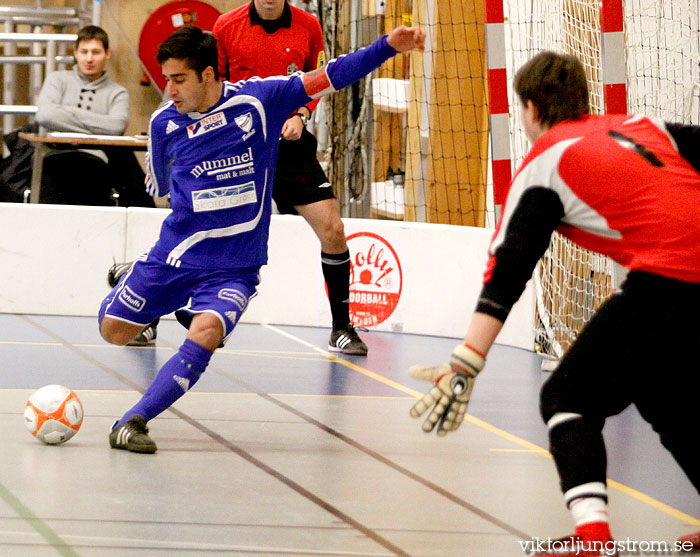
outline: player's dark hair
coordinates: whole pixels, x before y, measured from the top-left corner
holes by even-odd
[[[202,73],[206,68],[211,66],[214,71],[215,79],[219,81],[217,44],[215,37],[211,34],[194,25],[185,25],[168,37],[164,42],[159,45],[157,53],[157,62],[161,65],[170,58],[184,60],[188,68],[192,69],[201,77]]]
[[[589,113],[589,93],[585,71],[581,62],[574,56],[545,51],[536,55],[520,68],[514,77],[514,88],[524,106],[529,99],[537,109],[538,121],[549,128],[562,121],[576,119]]]
[[[77,38],[75,44],[75,49],[79,49],[79,44],[84,41],[95,40],[101,41],[105,51],[109,49],[109,39],[107,33],[100,27],[93,25],[86,25],[78,31]]]

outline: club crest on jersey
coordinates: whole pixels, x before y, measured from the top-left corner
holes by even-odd
[[[294,74],[299,69],[296,63],[292,62],[287,68],[286,71],[286,75],[289,75],[287,76]]]
[[[244,141],[254,134],[255,130],[252,128],[253,124],[253,117],[251,112],[248,112],[245,114],[234,117],[234,121],[244,133],[242,138]]]
[[[191,138],[197,137],[219,128],[227,125],[227,121],[223,112],[217,112],[206,117],[194,123],[187,126],[188,137]]]

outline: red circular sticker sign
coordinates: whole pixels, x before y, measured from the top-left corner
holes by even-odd
[[[399,301],[402,288],[402,272],[398,256],[390,244],[379,235],[367,232],[359,232],[346,237],[351,256],[350,293],[350,316],[354,325],[364,327],[376,326],[386,320],[393,312]]]

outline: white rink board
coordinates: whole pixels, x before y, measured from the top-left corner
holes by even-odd
[[[96,315],[101,300],[107,292],[105,276],[113,258],[119,261],[132,259],[148,250],[157,238],[161,222],[170,211],[164,209],[124,208],[100,208],[0,203],[0,312],[69,315]],[[379,330],[452,337],[463,337],[480,291],[491,229],[357,219],[344,219],[346,236],[361,233],[371,233],[386,241],[377,243],[387,252],[392,248],[402,269],[401,292],[393,312],[373,329]],[[262,269],[258,296],[253,300],[243,318],[243,322],[330,327],[331,320],[320,263],[320,243],[302,217],[273,214],[269,245],[269,264]],[[498,339],[498,343],[533,349],[534,291],[530,282]],[[384,269],[393,269],[393,285],[399,284],[394,261],[384,264]]]
[[[17,313],[75,315],[96,315],[101,301],[108,291],[105,272],[112,263],[112,257],[123,256],[126,237],[126,209],[0,203],[0,313]]]

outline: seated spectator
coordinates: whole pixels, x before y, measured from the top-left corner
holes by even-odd
[[[79,30],[74,52],[76,66],[71,70],[53,72],[47,75],[39,96],[36,120],[47,131],[75,132],[91,134],[122,135],[127,128],[129,113],[129,98],[126,89],[108,79],[105,67],[111,56],[108,36],[102,28],[89,25]],[[144,182],[145,175],[132,151],[105,148],[104,150],[86,149],[53,152],[45,158],[40,199],[41,203],[97,205],[114,205],[113,191],[119,194],[119,205],[154,206],[153,201],[145,191]]]

